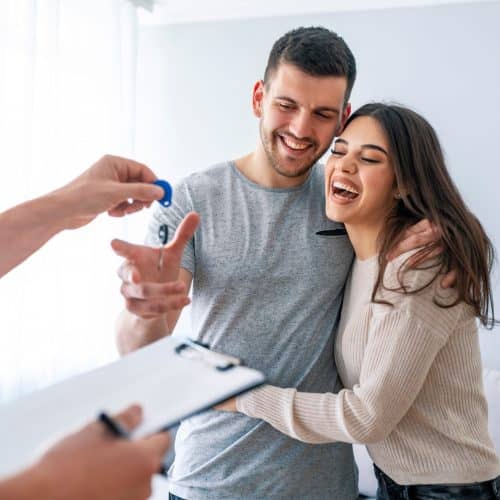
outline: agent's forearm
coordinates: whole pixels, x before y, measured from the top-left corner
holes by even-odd
[[[46,472],[44,467],[32,467],[6,479],[0,480],[0,500],[9,500],[13,499],[20,500],[34,500],[39,498],[43,498],[49,500],[62,500],[57,491],[60,487],[61,482],[63,482],[64,478],[50,477]]]
[[[0,278],[22,262],[54,236],[68,226],[70,216],[63,200],[63,195],[56,191],[36,199],[18,205],[0,214]]]

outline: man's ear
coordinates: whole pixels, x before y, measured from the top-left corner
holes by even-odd
[[[345,107],[342,114],[341,123],[341,129],[342,131],[344,127],[346,122],[350,115],[352,110],[350,101],[348,102]]]
[[[262,118],[262,108],[264,96],[264,83],[261,79],[255,83],[253,88],[252,101],[252,106],[254,115],[258,118]]]

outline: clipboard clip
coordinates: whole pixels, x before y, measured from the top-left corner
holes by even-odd
[[[239,358],[212,351],[209,346],[198,341],[187,338],[174,348],[176,353],[189,359],[197,359],[207,363],[220,371],[225,371],[237,366],[241,366],[242,362]]]

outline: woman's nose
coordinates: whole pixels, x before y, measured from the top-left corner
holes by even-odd
[[[340,159],[339,167],[341,171],[349,173],[355,173],[357,169],[357,166],[355,160],[352,156],[348,155],[345,155],[344,157]]]

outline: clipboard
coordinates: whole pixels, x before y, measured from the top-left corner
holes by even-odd
[[[15,472],[29,464],[37,454],[58,439],[95,419],[101,411],[114,413],[133,403],[139,403],[143,408],[143,423],[131,433],[131,438],[138,438],[176,426],[181,421],[211,408],[215,405],[263,384],[266,378],[261,372],[244,366],[240,359],[211,350],[206,346],[190,339],[172,336],[159,340],[110,364],[81,375],[76,376],[23,397],[0,407],[0,477]]]

